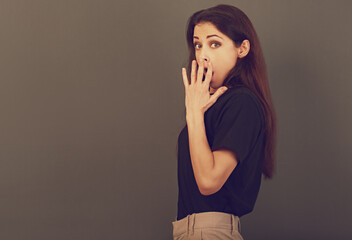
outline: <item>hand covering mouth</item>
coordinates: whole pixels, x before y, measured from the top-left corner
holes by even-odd
[[[208,70],[207,66],[206,68],[205,66],[203,74],[206,75],[206,74]],[[214,71],[213,70],[212,75],[214,75]]]
[[[205,79],[205,77],[207,73],[208,68],[206,66],[204,69],[202,81],[206,80]],[[212,77],[214,74],[214,70],[212,73]]]

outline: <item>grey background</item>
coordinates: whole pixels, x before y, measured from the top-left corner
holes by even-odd
[[[160,1],[66,0],[0,0],[0,239],[171,239],[171,224],[176,214],[177,197],[176,144],[178,134],[184,124],[184,91],[180,72],[187,59],[185,28],[187,19],[194,11],[214,5],[221,1],[197,0]],[[241,218],[244,239],[352,239],[351,223],[352,129],[351,93],[352,85],[352,32],[350,28],[352,3],[348,1],[323,1],[244,0],[220,2],[237,5],[250,17],[260,38],[267,64],[272,94],[278,117],[277,173],[273,181],[264,181],[254,212]]]

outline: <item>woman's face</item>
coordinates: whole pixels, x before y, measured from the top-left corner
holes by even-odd
[[[198,64],[203,60],[208,60],[203,63],[206,69],[210,60],[213,68],[213,75],[210,84],[210,92],[215,92],[218,88],[222,86],[225,79],[231,69],[235,66],[238,56],[239,50],[231,39],[224,34],[219,31],[212,23],[208,22],[203,22],[195,25],[193,39],[196,59]]]

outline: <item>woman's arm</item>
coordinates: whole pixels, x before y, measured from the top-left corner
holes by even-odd
[[[203,195],[209,195],[215,193],[220,190],[238,163],[235,155],[232,150],[222,149],[212,152],[211,150],[206,135],[204,120],[204,114],[198,114],[196,115],[189,115],[187,118],[188,133],[189,139],[189,144],[192,166],[197,184],[200,191]]]
[[[219,191],[237,164],[237,160],[233,151],[222,149],[212,152],[209,146],[206,135],[204,120],[204,114],[217,100],[227,89],[226,87],[221,87],[211,96],[209,92],[209,85],[212,74],[212,66],[209,60],[207,64],[208,69],[204,81],[201,80],[203,76],[204,67],[204,63],[202,60],[199,65],[198,72],[196,73],[197,62],[193,60],[192,64],[191,79],[191,83],[189,84],[185,68],[182,70],[183,80],[185,88],[186,119],[188,128],[190,153],[193,170],[198,187],[200,191],[203,195],[209,195]]]

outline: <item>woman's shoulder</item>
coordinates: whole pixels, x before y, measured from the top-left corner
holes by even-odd
[[[222,101],[220,102],[231,104],[231,103],[244,104],[250,104],[250,103],[254,104],[258,107],[260,107],[260,101],[252,91],[246,87],[239,87],[235,88],[230,88],[221,96],[220,96],[218,100]]]
[[[239,87],[235,88],[230,88],[222,95],[218,98],[216,107],[218,111],[222,112],[227,111],[231,112],[235,114],[240,111],[244,114],[249,114],[253,116],[259,116],[263,121],[263,113],[262,109],[261,104],[258,98],[251,90],[246,87]]]

